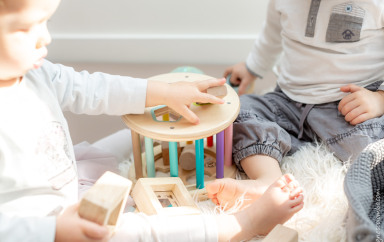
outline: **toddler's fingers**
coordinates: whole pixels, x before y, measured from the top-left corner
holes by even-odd
[[[81,225],[83,233],[89,238],[91,239],[102,240],[107,238],[109,234],[109,230],[104,226],[82,219],[82,223]]]
[[[233,68],[231,67],[229,67],[225,69],[224,75],[225,79],[229,74],[231,74]]]
[[[198,83],[198,88],[200,91],[204,91],[209,88],[212,87],[223,85],[226,81],[225,78],[222,78],[218,79],[212,79],[200,81]]]
[[[238,91],[238,95],[242,95],[245,94],[247,89],[248,83],[247,83],[244,81],[242,81],[239,86]]]
[[[190,122],[194,124],[198,124],[199,123],[199,119],[195,113],[190,110],[187,106],[183,105],[181,107],[177,107],[173,108],[175,112],[179,113],[182,116]]]
[[[197,100],[198,98],[197,102],[204,103],[223,104],[224,102],[224,100],[215,96],[214,96],[210,94],[202,93],[198,96]]]

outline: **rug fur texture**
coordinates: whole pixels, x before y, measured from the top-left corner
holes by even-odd
[[[309,144],[303,147],[291,156],[288,156],[283,159],[281,166],[283,173],[289,173],[293,174],[303,188],[305,197],[304,202],[304,208],[283,225],[299,231],[299,242],[342,242],[347,241],[345,227],[345,219],[348,206],[348,202],[343,189],[344,178],[348,168],[328,150],[324,144]],[[223,213],[209,201],[197,204],[206,213],[214,212],[215,213]],[[262,237],[256,237],[249,241],[262,241]],[[247,179],[244,175],[240,174],[237,179]],[[234,209],[229,212],[235,212]]]

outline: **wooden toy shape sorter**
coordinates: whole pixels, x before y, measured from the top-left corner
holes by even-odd
[[[225,104],[190,105],[191,110],[196,113],[200,120],[198,125],[191,124],[185,119],[179,116],[171,110],[163,106],[151,107],[146,108],[144,114],[134,114],[124,115],[122,118],[126,125],[131,129],[136,179],[143,177],[143,166],[141,152],[140,134],[145,137],[145,151],[147,174],[148,177],[155,177],[155,169],[153,147],[153,140],[165,141],[169,142],[170,170],[170,176],[174,177],[178,177],[178,165],[177,142],[195,141],[196,159],[196,188],[204,188],[204,138],[216,135],[216,178],[224,178],[224,164],[231,167],[232,161],[232,124],[239,112],[240,108],[240,103],[238,95],[228,84],[224,84],[227,89],[227,94],[224,98]],[[152,77],[147,79],[171,83],[181,81],[200,81],[214,78],[203,74],[189,73],[169,73]],[[157,115],[164,115],[168,113],[166,122],[159,120]],[[226,135],[227,139],[223,140]]]

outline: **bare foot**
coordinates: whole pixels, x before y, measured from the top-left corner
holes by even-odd
[[[278,224],[283,224],[295,214],[302,209],[304,205],[303,200],[304,198],[302,193],[302,189],[292,175],[286,174],[273,183],[266,191],[263,195],[247,208],[239,212],[235,215],[244,233],[238,234],[239,237],[233,239],[238,240],[249,239],[258,235],[266,235]]]
[[[220,206],[223,210],[227,210],[231,208],[236,207],[236,209],[242,209],[250,205],[264,193],[272,182],[264,182],[260,180],[238,180],[230,178],[225,178],[223,179],[218,179],[213,182],[208,184],[206,188],[208,196],[215,204],[215,205]]]

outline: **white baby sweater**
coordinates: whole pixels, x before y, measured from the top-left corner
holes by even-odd
[[[317,104],[330,102],[342,99],[346,94],[338,90],[341,86],[352,83],[362,87],[384,78],[384,0],[378,0],[270,0],[266,22],[249,55],[246,62],[248,68],[253,74],[262,76],[273,67],[275,63],[279,60],[277,68],[279,73],[277,83],[285,94],[295,101],[311,104]]]
[[[75,161],[72,142],[69,133],[67,123],[62,112],[67,110],[80,114],[98,114],[121,115],[128,113],[143,113],[145,105],[147,81],[143,79],[137,79],[99,73],[77,72],[70,68],[45,61],[43,67],[28,72],[20,83],[10,87],[0,89],[0,225],[0,241],[54,241],[55,229],[55,217],[45,217],[49,215],[55,215],[64,207],[77,202],[78,187]],[[29,217],[23,219],[19,217]]]

